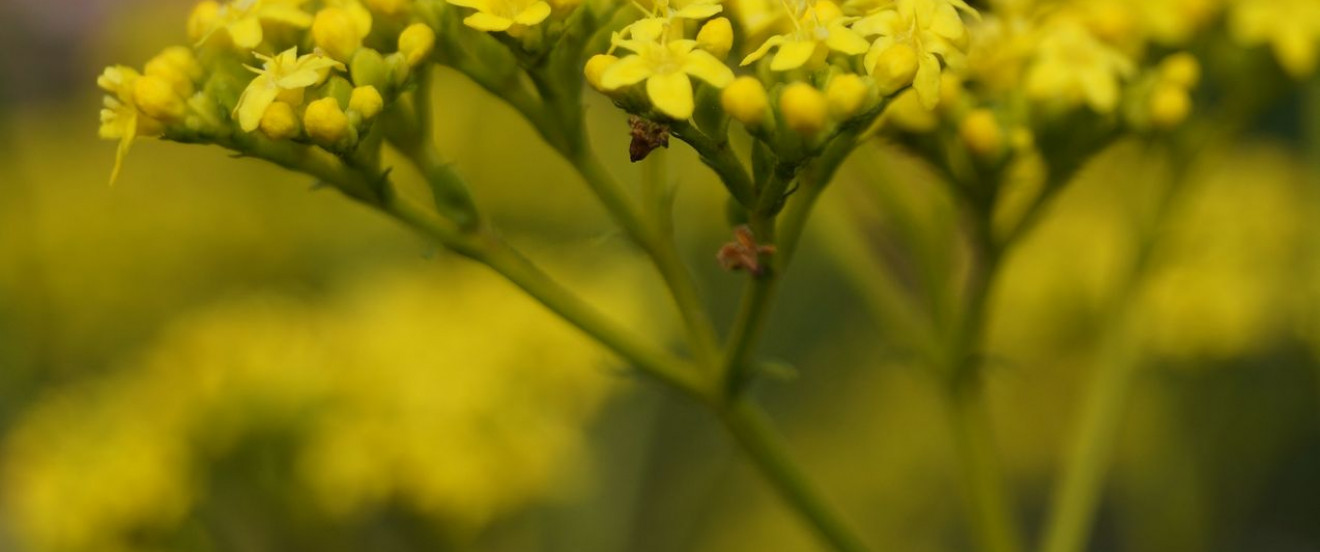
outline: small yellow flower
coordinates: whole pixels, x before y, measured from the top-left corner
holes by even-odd
[[[158,77],[171,83],[178,95],[186,97],[192,94],[195,87],[194,82],[203,77],[203,70],[190,48],[179,46],[174,46],[167,48],[147,62],[144,67],[143,75]]]
[[[867,102],[871,92],[869,88],[862,78],[854,74],[842,74],[831,79],[826,89],[826,96],[828,100],[831,114],[837,119],[846,119],[858,113]]]
[[[734,37],[731,23],[727,18],[721,17],[710,20],[700,28],[696,39],[700,48],[709,52],[716,57],[721,59],[725,58],[732,47]]]
[[[434,48],[436,38],[435,33],[427,24],[415,23],[404,29],[400,34],[398,40],[398,50],[404,57],[410,67],[415,67],[427,59]]]
[[[205,3],[194,11],[190,27],[206,30],[198,40],[198,44],[204,43],[218,31],[223,30],[227,33],[233,44],[239,48],[249,50],[258,46],[264,38],[263,23],[281,24],[297,28],[309,28],[313,21],[313,17],[301,8],[307,0],[234,0],[227,4],[216,6],[214,11],[211,10],[213,3]]]
[[[630,40],[618,40],[615,45],[635,52],[610,65],[601,76],[601,87],[607,91],[613,91],[645,80],[647,93],[653,104],[659,111],[675,119],[684,120],[690,118],[694,109],[693,90],[689,75],[699,78],[718,88],[728,85],[734,78],[732,71],[710,53],[696,48],[697,43],[693,40],[675,40],[665,43],[652,41]]]
[[[447,0],[452,5],[478,10],[464,19],[464,24],[477,30],[489,32],[506,32],[516,28],[534,26],[544,21],[552,12],[551,6],[543,0]]]
[[[1071,19],[1059,19],[1047,28],[1037,47],[1037,54],[1026,75],[1025,86],[1027,94],[1034,99],[1045,101],[1060,101],[1066,104],[1085,102],[1098,113],[1110,113],[1115,109],[1120,98],[1120,82],[1134,72],[1133,63],[1124,55],[1096,38],[1079,23]]]
[[[359,20],[347,9],[336,7],[327,7],[316,13],[311,29],[314,44],[335,60],[347,62],[362,45],[363,39],[371,32],[369,14],[365,27],[359,24]]]
[[[252,80],[242,94],[234,111],[234,116],[246,133],[257,129],[265,110],[277,99],[293,105],[301,105],[304,89],[323,82],[332,69],[344,69],[343,64],[319,53],[314,53],[297,56],[296,48],[291,48],[275,56],[254,55],[264,62],[262,69],[247,67],[259,75]]]
[[[297,116],[292,106],[285,102],[275,101],[267,108],[261,119],[259,127],[262,132],[273,140],[283,140],[295,137],[300,133],[301,127]]]
[[[802,15],[794,19],[795,31],[770,37],[757,49],[743,59],[741,65],[745,66],[755,62],[768,54],[771,48],[778,47],[777,52],[771,62],[771,69],[775,71],[786,71],[801,67],[814,59],[822,59],[832,50],[848,55],[856,55],[866,52],[869,43],[861,35],[846,26],[854,20],[844,17],[838,6],[828,0],[818,0],[814,5],[802,9]]]
[[[107,93],[104,99],[104,106],[100,114],[99,136],[103,139],[117,139],[119,142],[109,184],[113,185],[121,172],[123,161],[134,139],[138,136],[159,135],[163,129],[160,123],[140,112],[136,104],[135,84],[141,75],[131,68],[123,66],[107,67],[97,81],[98,86]]]
[[[1235,40],[1247,46],[1267,43],[1271,46],[1281,66],[1295,78],[1303,78],[1314,72],[1317,62],[1317,49],[1320,45],[1320,7],[1315,0],[1237,0],[1230,15],[1230,29]]]
[[[959,15],[959,10],[975,15],[975,11],[961,0],[897,0],[890,9],[883,9],[858,21],[852,28],[864,36],[878,35],[867,53],[864,63],[868,72],[874,72],[878,62],[896,48],[909,48],[916,58],[917,68],[912,77],[912,85],[925,108],[932,109],[939,101],[941,60],[945,66],[961,64],[968,39],[967,31]],[[905,49],[902,57],[906,59],[908,53]]]
[[[1156,126],[1163,129],[1169,129],[1179,125],[1186,120],[1192,109],[1192,100],[1186,88],[1173,83],[1164,83],[1157,86],[1151,93],[1149,100],[1149,113],[1152,123]]]
[[[1004,132],[994,113],[987,109],[981,108],[969,112],[959,126],[959,137],[966,148],[974,154],[983,158],[990,158],[999,154],[1004,144]]]
[[[600,92],[607,92],[602,85],[602,78],[605,71],[620,59],[615,56],[608,54],[598,54],[591,57],[586,64],[584,68],[584,73],[587,83],[594,89]]]
[[[375,87],[369,85],[355,88],[350,95],[349,105],[349,109],[358,113],[365,120],[370,120],[380,113],[384,107],[384,101],[381,95]]]
[[[350,121],[335,99],[327,97],[314,101],[307,106],[303,119],[303,124],[307,134],[311,139],[319,144],[331,147],[336,145],[350,135]]]

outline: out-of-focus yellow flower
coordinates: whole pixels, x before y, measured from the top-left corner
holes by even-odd
[[[754,127],[763,124],[767,117],[769,105],[768,94],[763,84],[758,79],[748,76],[742,76],[734,80],[722,91],[721,102],[723,109],[734,119],[749,127]]]
[[[1187,88],[1196,87],[1201,77],[1201,68],[1200,63],[1195,56],[1185,52],[1181,52],[1169,56],[1160,62],[1159,69],[1159,77],[1164,81]]]
[[[828,102],[824,94],[811,85],[801,82],[794,82],[785,87],[779,98],[780,111],[787,126],[794,131],[805,136],[813,135],[823,129],[828,119]]]
[[[179,96],[186,97],[192,94],[195,87],[194,82],[201,78],[204,72],[191,49],[183,46],[173,46],[167,48],[147,62],[144,67],[143,75],[158,77],[169,81]]]
[[[1149,99],[1149,115],[1153,124],[1158,127],[1166,129],[1176,127],[1186,120],[1192,109],[1192,100],[1186,88],[1172,83],[1161,83],[1154,88]]]
[[[963,120],[959,126],[959,137],[968,150],[980,157],[989,158],[999,154],[1004,146],[1004,133],[998,120],[992,111],[983,108],[971,111]]]
[[[799,68],[814,60],[822,60],[831,50],[847,55],[858,55],[867,51],[868,44],[862,35],[847,27],[854,19],[844,17],[838,6],[829,0],[819,0],[802,10],[801,15],[794,18],[795,29],[791,32],[770,37],[757,49],[743,59],[741,65],[745,66],[760,60],[773,48],[778,48],[770,66],[773,71],[785,71]]]
[[[478,10],[464,19],[464,24],[477,30],[489,32],[504,32],[537,25],[544,21],[552,12],[551,6],[543,0],[446,0],[453,5]]]
[[[1313,0],[1238,0],[1233,4],[1230,16],[1230,29],[1234,38],[1245,45],[1269,44],[1282,67],[1295,78],[1302,78],[1310,75],[1315,69],[1317,61],[1317,49],[1320,45],[1320,6]]]
[[[1069,18],[1060,18],[1049,24],[1036,49],[1036,55],[1027,72],[1025,84],[1027,94],[1035,100],[1048,102],[1059,101],[1069,105],[1084,102],[1098,113],[1112,113],[1120,98],[1120,83],[1135,71],[1131,60],[1110,46],[1098,40],[1078,22]]]
[[[134,102],[141,111],[148,116],[166,123],[172,123],[180,121],[186,113],[185,100],[176,90],[171,82],[158,76],[150,75],[143,75],[135,80],[133,87],[134,95]]]
[[[690,118],[694,110],[693,88],[689,75],[696,77],[718,88],[722,88],[734,80],[733,72],[710,53],[696,48],[697,42],[693,40],[672,40],[665,42],[634,39],[616,39],[616,45],[634,52],[611,64],[601,75],[601,87],[610,92],[645,80],[647,94],[654,106],[665,115],[681,120]]]
[[[771,33],[786,31],[791,27],[792,17],[779,0],[724,0],[748,39],[763,37]]]
[[[280,24],[298,28],[306,28],[312,25],[313,16],[302,9],[307,0],[233,0],[226,4],[215,6],[210,3],[205,3],[194,10],[189,28],[201,32],[201,37],[197,39],[198,44],[204,43],[217,32],[223,30],[236,47],[247,50],[257,47],[264,38],[263,23]]]
[[[159,135],[164,129],[159,122],[140,112],[136,103],[135,85],[141,75],[131,68],[123,66],[107,67],[96,83],[106,94],[100,116],[99,136],[103,139],[119,139],[114,166],[110,178],[111,186],[116,182],[122,168],[123,161],[136,137]]]
[[[945,65],[960,65],[968,40],[966,29],[959,15],[959,10],[973,14],[977,13],[961,0],[897,0],[891,9],[883,9],[856,22],[852,28],[863,36],[879,36],[870,46],[864,61],[868,73],[876,73],[876,64],[896,56],[906,59],[909,53],[916,58],[917,68],[912,77],[912,84],[924,106],[929,110],[938,103],[942,60]]]
[[[332,58],[346,63],[362,45],[363,39],[370,33],[371,23],[369,12],[361,11],[358,18],[347,9],[331,6],[318,11],[315,16],[311,29],[314,44]],[[365,20],[360,16],[365,14]]]
[[[234,116],[238,120],[243,131],[250,132],[257,128],[267,107],[277,99],[296,106],[302,104],[304,90],[325,80],[332,69],[344,69],[343,64],[321,54],[313,53],[298,56],[296,48],[291,48],[275,56],[266,56],[258,53],[254,55],[263,61],[263,69],[247,67],[258,75],[249,84],[240,97],[234,111]]]

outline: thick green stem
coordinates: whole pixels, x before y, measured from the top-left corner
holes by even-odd
[[[868,549],[811,484],[789,456],[782,443],[782,438],[774,432],[763,410],[752,402],[743,400],[731,404],[720,412],[723,423],[766,479],[771,482],[786,503],[808,522],[818,538],[838,552],[864,552]]]

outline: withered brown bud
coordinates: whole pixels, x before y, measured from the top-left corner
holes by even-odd
[[[762,255],[773,255],[776,251],[776,247],[772,245],[760,245],[756,242],[754,234],[748,225],[742,225],[735,228],[734,233],[734,241],[724,244],[717,253],[717,259],[723,268],[730,271],[745,270],[756,276],[762,275],[766,267],[759,261]]]
[[[633,115],[629,120],[631,140],[629,151],[631,161],[635,163],[644,159],[654,150],[660,147],[668,148],[669,142],[669,131],[668,126]]]

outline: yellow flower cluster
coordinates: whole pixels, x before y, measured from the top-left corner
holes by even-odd
[[[206,0],[195,6],[185,27],[193,46],[172,46],[148,62],[141,72],[121,65],[108,68],[97,82],[106,93],[100,133],[103,138],[121,141],[111,181],[117,179],[124,156],[137,136],[157,136],[189,142],[239,143],[244,136],[258,133],[267,139],[319,146],[335,154],[350,154],[372,122],[408,84],[417,67],[427,60],[434,47],[435,35],[429,26],[416,22],[408,24],[412,2],[341,0],[234,0],[224,3]],[[386,18],[392,32],[372,33],[377,18]]]
[[[155,549],[140,540],[144,535],[167,535],[222,489],[208,488],[208,473],[263,432],[287,431],[296,436],[290,456],[271,466],[308,514],[346,526],[376,510],[400,506],[454,530],[471,531],[528,502],[553,492],[579,462],[583,428],[614,388],[607,353],[495,277],[472,268],[446,267],[445,275],[385,272],[374,276],[371,284],[339,291],[323,306],[309,306],[281,298],[256,297],[186,316],[138,359],[117,373],[59,390],[29,409],[0,448],[0,502],[12,523],[9,528],[24,550],[90,551]],[[637,274],[616,265],[599,272],[599,296],[623,319],[640,320],[644,305],[626,290]]]

